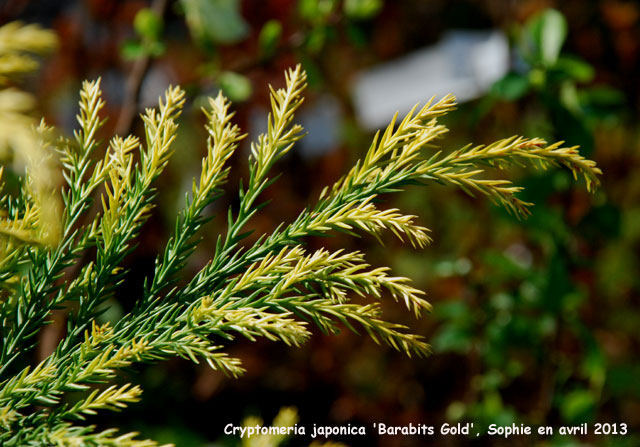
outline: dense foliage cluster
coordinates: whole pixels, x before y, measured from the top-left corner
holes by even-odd
[[[259,196],[276,180],[270,170],[303,137],[303,129],[293,121],[307,78],[299,66],[286,72],[286,87],[271,90],[272,108],[266,132],[251,144],[248,181],[239,187],[238,209],[229,210],[227,233],[220,236],[208,263],[184,285],[178,279],[199,240],[199,232],[209,219],[206,209],[219,196],[230,172],[226,164],[245,136],[233,122],[229,102],[221,93],[206,106],[207,149],[201,168],[165,246],[158,255],[153,273],[139,292],[134,309],[112,324],[97,324],[97,318],[127,273],[122,267],[154,206],[154,183],[170,161],[186,93],[178,87],[169,87],[158,107],[144,112],[144,138],[114,136],[103,154],[96,136],[103,122],[100,81],[85,82],[80,93],[79,128],[72,139],[52,139],[52,130],[42,123],[37,130],[40,153],[59,153],[64,181],[58,218],[53,218],[48,204],[55,204],[58,192],[36,187],[43,171],[34,171],[39,164],[27,164],[18,195],[5,194],[2,200],[1,248],[0,443],[5,446],[44,445],[73,446],[154,446],[152,441],[137,440],[135,433],[119,435],[113,429],[100,432],[81,422],[103,410],[119,410],[140,399],[141,387],[115,383],[119,372],[143,362],[155,362],[177,356],[196,362],[205,361],[213,368],[237,377],[244,372],[240,359],[230,357],[224,350],[225,343],[237,336],[265,338],[298,347],[310,337],[309,322],[327,333],[338,333],[340,325],[365,332],[375,340],[410,355],[427,356],[430,347],[421,337],[382,317],[379,303],[362,304],[351,300],[356,296],[380,298],[387,295],[402,303],[418,317],[430,308],[421,291],[410,286],[407,278],[390,275],[388,267],[370,267],[361,252],[305,250],[305,239],[338,231],[354,235],[364,233],[380,239],[386,229],[420,249],[429,242],[428,229],[416,223],[417,217],[381,207],[381,197],[412,184],[447,183],[484,195],[518,215],[526,215],[529,204],[516,197],[520,189],[506,180],[486,178],[484,166],[500,168],[529,163],[538,168],[560,165],[585,179],[589,190],[598,184],[599,169],[572,147],[546,143],[540,139],[510,138],[485,146],[471,146],[445,153],[435,143],[447,130],[437,119],[455,107],[451,96],[414,108],[399,123],[395,118],[384,131],[377,134],[367,152],[346,175],[329,187],[290,223],[284,223],[249,246],[243,245],[247,224],[264,205]],[[36,365],[27,365],[38,334],[57,308],[56,318],[65,318],[68,330],[52,354]],[[99,199],[98,214],[90,212],[95,196]]]

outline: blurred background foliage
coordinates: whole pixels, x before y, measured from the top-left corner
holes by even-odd
[[[152,104],[169,83],[185,86],[192,103],[183,120],[178,153],[159,187],[160,206],[143,234],[124,289],[103,317],[109,320],[131,306],[145,276],[152,272],[156,249],[167,233],[204,152],[200,104],[221,89],[236,102],[238,124],[255,135],[268,107],[267,82],[279,86],[282,70],[300,61],[308,72],[311,88],[299,119],[310,134],[281,165],[284,175],[267,194],[271,202],[253,222],[256,237],[289,220],[365,151],[374,133],[360,122],[353,92],[363,72],[435,44],[450,30],[500,30],[508,43],[508,69],[480,95],[464,103],[447,119],[452,133],[442,142],[445,147],[487,142],[514,134],[566,141],[597,161],[604,172],[602,190],[591,196],[564,171],[533,173],[516,170],[508,175],[526,188],[522,198],[536,204],[529,220],[520,221],[487,203],[442,187],[413,190],[394,198],[433,230],[434,244],[421,252],[402,248],[389,238],[382,247],[371,240],[333,239],[312,241],[311,246],[367,250],[374,265],[387,263],[414,280],[434,305],[434,315],[416,322],[389,306],[390,319],[404,322],[430,338],[435,355],[425,360],[410,359],[346,332],[337,337],[315,337],[304,349],[238,341],[231,350],[244,361],[248,374],[237,381],[179,360],[149,367],[133,379],[142,382],[147,393],[120,421],[92,421],[137,430],[160,441],[177,440],[179,446],[236,445],[239,441],[220,437],[224,425],[252,414],[271,421],[282,406],[296,405],[303,425],[443,423],[472,420],[478,428],[492,424],[560,425],[599,422],[628,423],[627,436],[539,437],[509,439],[436,437],[428,441],[432,446],[640,446],[640,175],[640,127],[640,6],[634,1],[456,0],[255,0],[70,0],[9,0],[0,3],[0,24],[17,19],[51,28],[59,35],[59,48],[37,75],[28,76],[19,85],[35,94],[39,114],[68,133],[74,128],[78,87],[83,79],[102,76],[109,118],[104,135],[139,131],[138,111]],[[416,437],[380,437],[373,435],[337,439],[350,445],[419,446],[427,441]],[[216,218],[200,249],[204,263],[226,221]],[[235,190],[246,167],[247,148],[235,158],[229,190]],[[39,355],[45,355],[64,329],[51,326],[42,335]],[[210,212],[217,215],[233,203],[235,195],[229,193]]]

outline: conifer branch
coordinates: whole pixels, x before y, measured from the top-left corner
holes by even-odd
[[[47,185],[37,183],[34,169],[26,172],[20,197],[4,196],[0,204],[5,211],[0,220],[0,316],[2,323],[0,358],[0,444],[7,447],[27,445],[149,447],[157,445],[154,441],[136,439],[135,433],[117,435],[113,429],[97,433],[94,427],[74,425],[105,411],[119,411],[139,400],[142,390],[136,385],[112,383],[122,370],[175,357],[205,363],[233,377],[245,372],[239,359],[229,357],[224,350],[238,335],[253,341],[260,337],[298,347],[311,338],[310,323],[333,335],[342,327],[361,332],[408,355],[428,356],[429,344],[406,327],[383,319],[380,302],[359,303],[352,298],[395,299],[418,317],[431,309],[422,291],[413,288],[407,278],[392,275],[387,267],[369,266],[361,252],[304,250],[305,238],[339,232],[357,236],[364,233],[383,242],[386,231],[420,249],[430,243],[429,230],[418,223],[418,217],[379,204],[386,194],[401,191],[406,185],[435,181],[456,185],[469,192],[482,194],[517,215],[526,215],[529,204],[518,199],[519,188],[504,180],[483,177],[486,165],[500,168],[528,164],[542,169],[562,165],[586,180],[588,190],[597,187],[600,171],[593,162],[580,156],[576,149],[517,136],[485,146],[469,146],[446,154],[434,145],[447,130],[437,119],[455,107],[452,96],[415,108],[396,125],[396,117],[383,133],[377,133],[365,156],[342,178],[322,191],[316,203],[303,210],[290,224],[282,224],[246,248],[241,245],[247,223],[260,209],[259,197],[275,180],[270,171],[302,136],[302,128],[294,123],[294,114],[300,105],[307,77],[299,66],[285,73],[285,89],[271,89],[271,110],[266,132],[252,144],[246,188],[240,187],[238,210],[229,210],[227,233],[219,237],[211,260],[181,288],[177,282],[199,240],[197,236],[207,222],[206,207],[218,198],[230,173],[227,164],[244,136],[233,122],[229,102],[220,94],[206,107],[207,153],[165,247],[158,254],[154,271],[139,292],[134,309],[112,324],[97,325],[96,316],[124,278],[123,260],[131,252],[155,202],[154,183],[169,163],[185,93],[177,87],[170,87],[157,108],[144,112],[144,141],[132,136],[112,138],[103,156],[96,156],[103,104],[98,81],[83,83],[75,142],[50,140],[45,124],[40,127],[42,149],[53,145],[60,154],[64,181],[60,230],[45,227]],[[33,339],[53,310],[69,301],[75,304],[67,310],[68,332],[51,355],[33,367],[19,366],[17,359],[32,346]],[[92,200],[101,188],[101,213],[88,217]],[[286,411],[273,422],[288,427],[296,422],[293,413]],[[76,269],[81,257],[95,251],[93,259]],[[275,446],[285,438],[263,439]]]

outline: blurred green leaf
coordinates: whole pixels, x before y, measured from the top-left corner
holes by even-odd
[[[252,86],[250,80],[246,77],[237,73],[228,71],[220,74],[218,80],[220,87],[230,100],[237,102],[245,101],[252,95]]]
[[[452,301],[443,302],[438,304],[434,311],[437,318],[444,320],[465,319],[470,316],[470,310],[468,305],[463,301],[456,300]]]
[[[578,58],[564,55],[558,57],[557,61],[554,68],[555,69],[565,73],[569,77],[578,82],[589,82],[593,80],[595,73],[594,68],[586,62]]]
[[[136,15],[134,19],[134,28],[141,37],[150,41],[155,41],[159,39],[163,28],[163,22],[161,17],[156,12],[149,8],[142,8]]]
[[[238,0],[180,0],[184,9],[187,23],[194,38],[198,42],[203,45],[214,44],[232,44],[241,40],[247,36],[249,31],[249,27],[240,14],[240,4]]]
[[[434,350],[438,352],[455,352],[463,354],[468,353],[472,346],[472,332],[471,328],[473,315],[467,304],[463,301],[456,300],[439,303],[435,310],[437,318],[445,323],[435,335],[432,341]]]
[[[477,378],[477,382],[479,389],[486,390],[494,391],[499,389],[503,385],[504,381],[504,376],[502,372],[494,369],[488,371],[483,375]]]
[[[449,325],[441,329],[434,337],[432,341],[432,345],[435,352],[454,352],[462,354],[465,354],[469,352],[472,346],[471,334],[467,331],[453,325]]]
[[[607,362],[604,354],[597,344],[592,343],[587,352],[582,362],[581,367],[582,373],[589,379],[591,386],[599,390],[601,389],[605,382],[607,370]]]
[[[600,86],[587,89],[583,89],[580,91],[581,99],[583,102],[603,107],[620,106],[624,104],[626,100],[624,93],[622,91],[606,86]]]
[[[480,402],[474,410],[477,419],[484,422],[485,425],[492,424],[496,424],[500,426],[505,426],[509,425],[516,420],[516,416],[513,410],[504,406],[501,396],[498,392],[490,392],[485,394],[484,400]]]
[[[538,15],[528,23],[528,30],[531,37],[536,48],[536,54],[538,62],[545,66],[550,67],[554,65],[557,61],[562,47],[567,36],[568,28],[566,20],[560,12],[554,9],[547,9]]]
[[[514,302],[513,297],[509,294],[501,292],[493,295],[490,300],[491,305],[498,310],[509,310],[513,308]]]
[[[133,60],[144,56],[146,53],[145,49],[141,43],[133,40],[125,41],[121,49],[121,53],[122,57],[126,60]]]
[[[617,302],[625,298],[629,293],[634,284],[638,282],[638,271],[640,271],[640,267],[637,256],[629,248],[625,242],[618,242],[616,243],[610,243],[600,251],[596,260],[595,259],[598,286],[607,297]]]
[[[535,68],[530,70],[528,74],[528,81],[530,85],[538,88],[542,88],[545,86],[547,79],[547,71],[539,68]]]
[[[383,0],[345,0],[343,4],[343,9],[346,16],[352,19],[359,20],[365,20],[370,19],[378,14],[382,8],[383,4]]]
[[[580,103],[576,86],[573,82],[563,82],[560,88],[560,101],[563,106],[574,113],[579,114],[581,111]]]
[[[577,424],[591,421],[593,418],[596,406],[597,398],[590,390],[576,390],[569,393],[562,398],[560,402],[560,413],[565,421],[572,424]]]
[[[502,282],[511,279],[524,279],[528,273],[527,269],[522,267],[511,258],[500,252],[493,250],[486,250],[483,254],[482,260],[485,265],[491,269],[492,275],[491,281]]]
[[[455,266],[453,261],[449,260],[442,260],[444,261],[437,262],[434,267],[434,273],[441,277],[449,277],[454,275],[455,271]]]
[[[467,410],[467,407],[464,402],[458,401],[453,401],[447,408],[446,412],[446,416],[447,420],[456,422],[460,420],[464,417]]]
[[[307,51],[312,54],[316,54],[320,52],[324,46],[326,39],[326,28],[323,26],[319,26],[310,31],[307,37],[306,46]]]
[[[336,7],[336,0],[298,0],[298,9],[301,17],[310,23],[317,25],[326,23],[327,20]]]
[[[505,373],[512,378],[520,376],[524,371],[525,369],[523,364],[517,360],[515,359],[510,359],[507,364],[506,368],[505,369]]]
[[[155,41],[147,45],[147,50],[146,50],[150,56],[157,57],[161,56],[166,51],[166,47],[164,43],[160,41]]]
[[[552,182],[554,190],[558,192],[562,192],[569,191],[573,186],[573,180],[570,173],[566,171],[555,171],[551,177]]]
[[[504,100],[510,101],[514,101],[520,98],[526,94],[530,86],[528,77],[515,73],[508,73],[507,75],[493,84],[491,91],[493,94]]]
[[[263,26],[260,32],[258,41],[261,53],[265,57],[271,57],[275,52],[280,42],[282,35],[282,26],[280,22],[276,20],[270,20]]]

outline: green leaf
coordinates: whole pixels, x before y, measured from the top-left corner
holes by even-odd
[[[432,342],[433,348],[435,352],[453,352],[463,354],[468,353],[472,347],[472,343],[471,334],[461,328],[452,325],[450,326],[446,326],[433,337]]]
[[[148,45],[147,50],[147,51],[150,56],[157,57],[161,56],[166,51],[166,47],[164,43],[160,41],[155,41]]]
[[[310,31],[307,37],[306,44],[306,48],[308,52],[312,54],[316,54],[320,52],[324,46],[327,38],[327,34],[325,26],[319,26]]]
[[[591,421],[594,415],[597,400],[593,393],[588,390],[576,390],[567,394],[560,402],[560,413],[566,422],[576,424]]]
[[[547,71],[540,68],[535,68],[530,70],[528,74],[528,80],[529,84],[535,88],[540,89],[544,89],[547,81]]]
[[[261,29],[259,37],[259,45],[262,55],[266,57],[271,57],[275,52],[282,36],[282,24],[276,20],[269,20]]]
[[[301,17],[310,23],[317,25],[326,23],[327,20],[336,7],[336,0],[299,0],[298,5],[298,10]]]
[[[121,49],[121,53],[122,57],[126,60],[133,60],[145,56],[146,52],[142,44],[133,40],[129,40],[124,42]]]
[[[235,101],[245,101],[252,95],[252,86],[250,80],[246,77],[237,73],[228,71],[220,74],[218,81],[220,87],[230,100]]]
[[[576,86],[573,82],[567,81],[562,83],[560,87],[559,95],[560,103],[568,110],[575,114],[579,114],[581,110],[578,94]]]
[[[458,300],[454,300],[440,303],[434,311],[439,320],[468,320],[471,314],[469,307],[464,301]]]
[[[152,41],[158,40],[162,32],[163,26],[163,22],[161,17],[156,12],[149,8],[142,8],[136,15],[134,19],[134,28],[139,35],[145,39]]]
[[[357,20],[364,20],[371,19],[379,13],[383,6],[383,0],[345,0],[343,7],[344,12],[347,17]]]
[[[557,61],[554,68],[562,72],[577,82],[590,82],[594,77],[594,70],[592,66],[586,62],[578,58],[569,56],[560,56]]]
[[[560,12],[554,9],[547,9],[541,13],[529,22],[528,27],[529,32],[537,49],[537,54],[538,62],[548,67],[553,66],[557,61],[562,47],[566,39],[568,28],[566,20]]]
[[[240,13],[240,3],[236,0],[181,0],[185,13],[187,23],[195,40],[204,45],[213,44],[232,44],[238,42],[247,36],[249,32],[249,26],[242,17]]]
[[[620,106],[625,103],[625,95],[622,91],[606,86],[599,86],[588,89],[581,89],[579,93],[582,101],[586,104],[602,107],[611,107]]]
[[[588,349],[580,367],[581,372],[589,379],[590,385],[596,389],[601,389],[605,382],[608,368],[606,356],[595,342]]]
[[[517,100],[523,96],[528,92],[530,86],[528,77],[515,73],[509,73],[494,84],[491,89],[492,93],[502,99],[509,101],[513,101]]]

